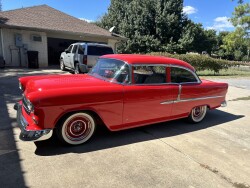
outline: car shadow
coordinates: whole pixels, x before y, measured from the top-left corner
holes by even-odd
[[[205,129],[225,123],[239,119],[245,117],[242,115],[236,115],[221,111],[222,110],[214,110],[208,112],[206,117],[202,123],[196,124],[192,124],[188,123],[183,120],[178,120],[156,124],[122,131],[115,132],[111,132],[104,128],[99,129],[94,136],[90,141],[82,145],[76,146],[63,146],[54,136],[50,139],[45,141],[35,142],[36,147],[35,154],[41,156],[48,156],[59,155],[69,153],[86,153],[106,149],[127,145],[142,142],[158,139],[170,137],[200,130]]]

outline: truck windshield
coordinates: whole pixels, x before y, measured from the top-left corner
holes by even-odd
[[[129,83],[130,81],[130,75],[129,66],[125,63],[122,61],[117,60],[113,59],[110,59],[100,58],[97,63],[92,69],[89,74],[95,77],[106,80],[110,82],[119,83]]]

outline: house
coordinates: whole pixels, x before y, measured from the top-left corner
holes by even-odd
[[[38,51],[38,57],[39,67],[47,67],[50,65],[59,65],[60,53],[66,49],[71,43],[82,41],[83,42],[91,42],[108,44],[115,50],[118,43],[125,39],[124,37],[110,33],[110,32],[95,25],[69,15],[46,5],[39,5],[41,6],[36,6],[0,12],[0,55],[4,57],[7,66],[13,66],[28,67],[27,51]]]

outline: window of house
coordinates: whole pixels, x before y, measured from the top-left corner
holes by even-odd
[[[42,36],[38,35],[31,35],[33,41],[40,42],[42,42]]]
[[[197,78],[189,71],[185,69],[177,67],[171,67],[171,82],[174,83],[183,83],[198,82]]]
[[[147,65],[145,66],[134,66],[133,70],[134,78],[134,83],[137,84],[161,84],[166,83],[166,67],[164,66],[157,66]]]

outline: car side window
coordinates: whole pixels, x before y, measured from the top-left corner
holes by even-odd
[[[78,52],[78,54],[84,55],[85,53],[85,46],[83,45],[79,45]]]
[[[88,55],[99,56],[105,55],[108,54],[113,54],[113,52],[112,48],[103,46],[88,46]]]
[[[74,45],[72,52],[72,53],[76,53],[78,45]]]
[[[185,69],[177,67],[171,67],[171,82],[174,83],[183,83],[198,82],[197,78],[189,71]]]
[[[166,83],[166,67],[164,66],[157,66],[151,65],[147,65],[145,66],[134,66],[133,69],[134,83],[137,84],[161,84]]]

